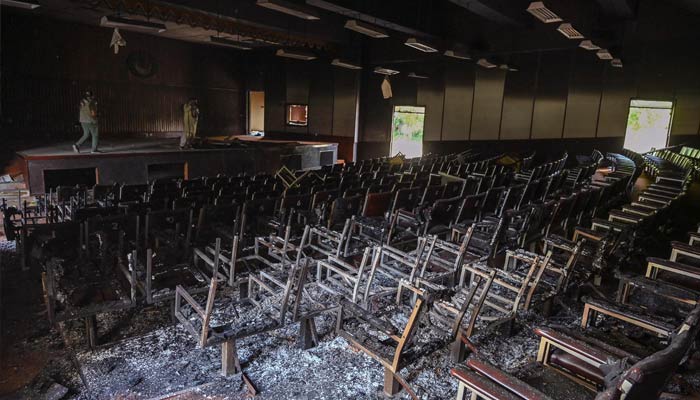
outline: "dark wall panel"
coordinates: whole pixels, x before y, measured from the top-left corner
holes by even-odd
[[[474,70],[473,64],[467,63],[451,63],[446,66],[445,75],[444,102],[442,140],[468,140],[472,114],[473,94]]]
[[[354,138],[355,130],[356,116],[358,72],[344,70],[337,68],[333,70],[334,84],[334,96],[333,117],[332,134],[335,136],[349,137]]]
[[[636,90],[634,84],[634,75],[629,72],[606,66],[604,74],[605,74],[599,118],[597,130],[597,137],[617,137],[624,136],[626,128],[630,101],[630,99],[636,96]]]
[[[475,76],[474,97],[470,139],[473,140],[494,140],[499,138],[499,134],[506,72],[500,69],[491,69],[477,68]]]
[[[332,134],[332,130],[334,114],[334,83],[332,70],[318,64],[310,66],[314,78],[309,81],[309,107],[308,111],[309,123],[309,133],[316,135],[327,135]]]
[[[426,112],[425,119],[424,140],[429,141],[441,139],[443,124],[443,112],[444,92],[443,88],[444,83],[440,76],[425,80],[418,81],[417,104],[425,107]]]
[[[672,135],[687,135],[700,134],[700,92],[681,92],[676,94],[676,99],[671,132]]]
[[[284,132],[286,127],[285,110],[287,99],[286,92],[287,88],[284,64],[280,63],[272,63],[267,65],[265,80],[265,130],[273,132]],[[285,79],[280,79],[280,77],[285,77]]]
[[[567,110],[564,127],[564,138],[578,138],[595,137],[601,96],[601,84],[604,64],[591,52],[582,49],[574,52],[567,104]]]
[[[365,85],[362,90],[362,99],[360,108],[361,112],[363,129],[361,139],[362,141],[371,142],[388,142],[391,122],[392,104],[391,100],[383,99],[380,87],[382,81],[382,77],[376,74],[369,72],[364,72],[365,76]]]
[[[532,138],[561,138],[566,110],[567,91],[570,60],[569,52],[565,51],[541,53],[540,59],[535,102],[533,114]]]
[[[505,81],[503,107],[501,121],[500,140],[526,139],[530,137],[534,100],[534,88],[536,76],[537,55],[521,55],[514,58],[513,63],[519,68],[518,72],[507,74]]]

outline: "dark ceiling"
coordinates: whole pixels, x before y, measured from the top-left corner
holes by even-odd
[[[309,21],[257,6],[253,0],[39,0],[43,6],[32,12],[96,25],[102,15],[116,14],[165,22],[169,29],[162,36],[201,43],[220,33],[262,39],[280,46],[303,47],[326,53],[329,57],[346,55],[357,57],[370,44],[383,50],[386,62],[404,60],[407,48],[401,44],[409,37],[422,38],[439,49],[460,48],[476,56],[506,57],[510,54],[543,51],[577,46],[580,41],[568,40],[556,31],[556,24],[544,24],[525,11],[531,0],[286,0],[319,13],[320,20]],[[649,41],[673,40],[679,36],[699,36],[696,28],[700,22],[700,0],[543,0],[546,6],[570,23],[586,37],[622,57],[625,47]],[[384,27],[391,37],[386,39],[371,39],[343,28],[346,19],[359,19]],[[410,49],[416,62],[431,56]],[[185,17],[175,18],[176,12],[182,12]]]

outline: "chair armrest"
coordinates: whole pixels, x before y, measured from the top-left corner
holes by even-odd
[[[388,322],[374,316],[364,309],[356,304],[351,302],[346,299],[342,299],[340,303],[343,308],[357,318],[370,325],[388,336],[395,336],[398,331],[393,325]]]
[[[606,363],[611,358],[611,354],[599,348],[593,346],[585,340],[583,336],[574,337],[571,332],[564,333],[561,328],[556,330],[548,327],[538,327],[534,329],[535,334],[555,345],[559,349],[570,354],[576,355],[589,360],[598,364],[595,367]],[[617,357],[616,353],[614,356]]]
[[[671,244],[672,250],[680,252],[685,256],[696,258],[700,259],[700,247],[696,246],[690,245],[686,243],[676,241],[672,241]]]
[[[650,279],[646,277],[623,273],[616,273],[616,277],[624,284],[630,284],[636,287],[673,300],[688,304],[696,304],[700,298],[700,292],[695,291],[672,283],[659,280]]]
[[[467,362],[468,367],[482,375],[523,399],[534,400],[540,400],[549,399],[549,397],[522,381],[484,361],[474,358],[470,358]]]
[[[503,400],[522,400],[522,398],[515,395],[503,388],[499,386],[492,381],[463,366],[457,366],[451,370],[452,376],[456,378],[461,386],[462,385],[466,386],[470,392],[475,393],[484,398],[487,398]]]

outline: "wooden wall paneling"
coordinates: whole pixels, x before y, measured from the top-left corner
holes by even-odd
[[[356,118],[357,86],[359,72],[351,71],[338,68],[334,68],[332,72],[334,85],[333,90],[333,116],[332,135],[337,136],[350,137],[354,138]]]
[[[453,62],[446,65],[445,71],[444,106],[442,130],[442,140],[468,140],[472,114],[474,83],[474,65],[469,63],[457,62]]]
[[[475,73],[474,98],[470,134],[470,140],[495,140],[499,138],[499,135],[505,80],[507,72],[498,68],[492,69],[486,69],[477,67]]]
[[[518,68],[518,72],[507,74],[504,87],[504,97],[501,121],[500,140],[528,139],[530,137],[534,99],[534,90],[537,68],[537,55],[531,54],[515,55],[512,61]]]
[[[572,67],[568,94],[566,118],[564,124],[564,138],[580,138],[595,137],[600,106],[602,74],[605,63],[598,59],[593,52],[580,49],[573,52],[574,61]]]
[[[565,115],[568,86],[569,71],[571,60],[569,51],[553,51],[542,53],[539,65],[537,89],[533,114],[532,139],[553,138],[561,138],[562,134]]]

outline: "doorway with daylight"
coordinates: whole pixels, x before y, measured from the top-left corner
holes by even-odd
[[[264,129],[265,131],[264,123],[265,117],[264,115],[265,111],[264,107],[265,101],[265,93],[262,91],[249,91],[248,96],[248,135],[264,136]]]
[[[409,106],[394,106],[393,113],[391,131],[391,143],[390,156],[394,156],[400,153],[406,156],[406,158],[422,157],[424,131],[425,111],[425,107]]]
[[[654,149],[661,149],[667,146],[672,121],[673,111],[673,101],[646,100],[632,99],[630,105],[628,119],[625,137],[624,147],[638,153],[644,153]]]

